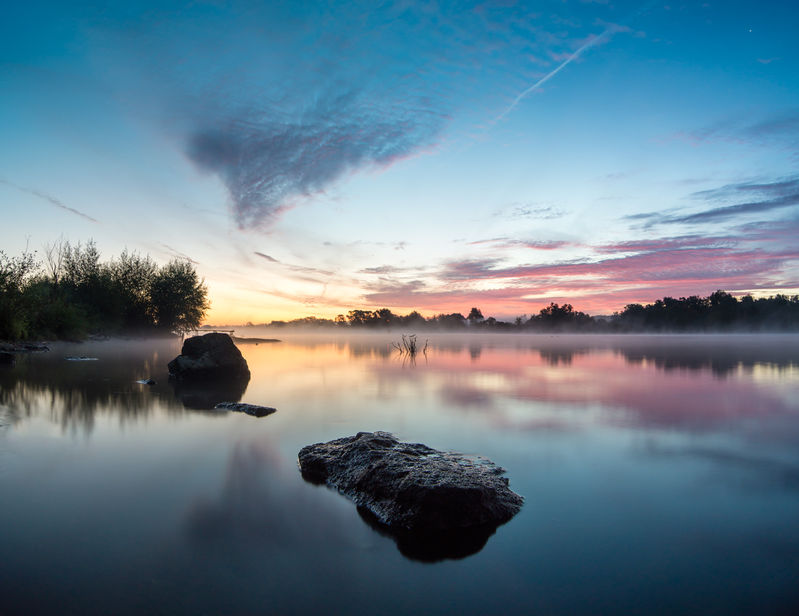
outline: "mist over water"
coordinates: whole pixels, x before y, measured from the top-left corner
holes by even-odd
[[[166,365],[181,350],[178,340],[120,341],[54,346],[49,353],[20,356],[15,367],[0,366],[0,519],[0,613],[310,613],[348,613],[375,608],[397,613],[788,613],[799,604],[795,583],[799,566],[799,335],[614,336],[418,334],[429,348],[411,360],[392,349],[400,332],[357,335],[295,333],[243,328],[239,337],[283,339],[276,343],[239,342],[253,374],[244,391],[182,391],[167,380]],[[521,512],[487,539],[440,554],[379,532],[341,494],[301,480],[295,457],[302,446],[364,431],[384,430],[436,448],[486,456],[507,470],[511,488],[527,499]],[[279,409],[262,419],[208,409],[219,394]],[[97,361],[71,362],[65,356],[95,356]],[[134,382],[148,377],[158,382],[151,387]]]

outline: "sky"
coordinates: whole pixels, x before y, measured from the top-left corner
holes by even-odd
[[[0,248],[9,255],[43,248],[62,238],[74,244],[94,239],[104,260],[132,250],[164,263],[175,257],[191,259],[210,290],[209,323],[225,324],[335,315],[354,309],[390,308],[398,313],[468,312],[472,305],[499,319],[534,314],[553,301],[593,314],[609,314],[629,304],[726,290],[738,294],[799,294],[799,6],[792,2],[571,0],[448,2],[222,2],[32,2],[5,6],[0,24]]]

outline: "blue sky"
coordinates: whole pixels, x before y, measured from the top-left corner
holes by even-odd
[[[799,41],[795,34],[799,8],[784,2],[636,2],[555,0],[534,2],[245,3],[241,2],[33,3],[7,8],[0,26],[0,160],[0,245],[8,254],[42,247],[62,236],[73,243],[93,238],[108,259],[125,249],[148,253],[161,263],[175,256],[191,258],[210,288],[212,322],[262,321],[386,306],[401,312],[467,312],[472,305],[501,318],[533,313],[553,301],[598,314],[669,295],[707,294],[717,289],[762,294],[799,292]]]

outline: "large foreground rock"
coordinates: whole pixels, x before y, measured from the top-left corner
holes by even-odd
[[[403,443],[387,432],[361,433],[357,435],[304,447],[298,455],[300,471],[307,480],[332,486],[349,497],[359,506],[368,510],[378,522],[398,531],[448,531],[481,528],[493,528],[511,519],[521,508],[523,498],[509,489],[508,479],[502,476],[505,470],[483,458],[474,458],[455,453],[437,451],[422,444]]]
[[[168,365],[169,375],[179,381],[218,380],[249,380],[250,374],[247,363],[229,335],[221,333],[209,333],[204,335],[191,337],[185,340],[180,355],[171,361]]]

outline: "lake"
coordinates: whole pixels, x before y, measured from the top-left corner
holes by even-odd
[[[303,335],[247,330],[240,335],[282,338],[278,343],[239,343],[253,376],[245,389],[176,389],[167,380],[166,363],[180,352],[176,339],[53,344],[50,352],[20,356],[15,367],[0,366],[0,614],[610,614],[799,614],[799,335],[570,336],[430,334],[428,351],[411,362],[390,348],[400,335]],[[521,512],[482,543],[455,554],[406,545],[365,521],[347,498],[330,489],[305,482],[297,471],[297,452],[305,445],[376,429],[436,448],[485,456],[506,469],[511,488],[526,499]],[[212,402],[234,398],[279,409],[264,418],[207,410]],[[66,356],[96,357],[94,361],[67,361]],[[153,387],[135,383],[150,376],[158,382]]]

